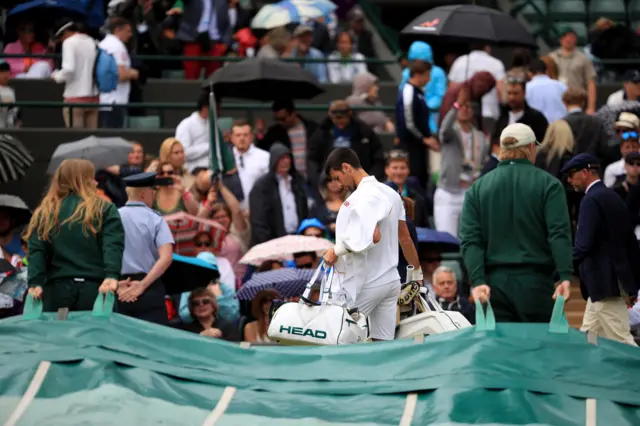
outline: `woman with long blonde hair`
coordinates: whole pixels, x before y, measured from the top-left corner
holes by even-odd
[[[54,174],[49,190],[31,218],[25,237],[28,242],[28,254],[29,268],[28,272],[29,292],[36,298],[43,298],[43,310],[54,312],[63,307],[73,310],[91,310],[98,292],[116,291],[121,271],[122,256],[124,248],[124,229],[116,206],[102,199],[97,192],[94,167],[91,162],[79,159],[70,159],[62,162]]]
[[[536,166],[546,170],[554,176],[561,178],[560,171],[565,162],[569,160],[573,154],[575,143],[573,133],[567,121],[563,120],[556,120],[548,126],[543,140],[539,150],[536,156]]]

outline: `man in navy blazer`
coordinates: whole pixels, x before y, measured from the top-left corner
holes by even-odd
[[[587,303],[581,331],[586,332],[594,332],[599,336],[636,346],[630,331],[628,306],[632,306],[639,289],[640,277],[640,251],[626,205],[616,193],[604,185],[599,176],[600,160],[589,154],[583,153],[577,155],[565,164],[561,172],[568,174],[568,180],[575,190],[586,193],[580,206],[573,257],[574,261],[579,267],[581,279],[581,291]]]

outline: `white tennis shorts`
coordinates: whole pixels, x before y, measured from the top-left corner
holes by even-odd
[[[401,288],[400,280],[395,280],[392,282],[371,288],[363,288],[357,296],[358,311],[369,318],[370,337],[379,340],[394,340],[395,335],[397,303]]]

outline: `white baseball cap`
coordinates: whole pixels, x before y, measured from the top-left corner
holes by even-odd
[[[511,149],[526,146],[532,144],[538,144],[535,134],[531,128],[531,127],[521,123],[513,123],[515,124],[508,125],[502,132],[500,136],[500,144],[501,148]],[[507,138],[512,138],[518,140],[514,145],[509,144],[506,148],[502,142]]]

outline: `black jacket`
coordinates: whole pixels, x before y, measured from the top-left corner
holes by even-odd
[[[527,104],[525,102],[524,114],[517,122],[527,125],[531,127],[536,136],[537,140],[541,142],[544,138],[545,133],[548,125],[548,121],[540,111],[532,108]],[[499,140],[501,132],[509,125],[509,107],[504,104],[501,108],[501,113],[495,127],[493,138]]]
[[[573,154],[588,153],[597,157],[602,161],[606,160],[608,155],[608,139],[603,122],[600,118],[586,114],[582,111],[575,111],[568,114],[564,119],[570,126],[575,141]],[[616,147],[616,154],[618,152]]]
[[[253,187],[249,196],[249,202],[250,220],[252,233],[251,238],[251,246],[265,242],[269,240],[287,235],[285,227],[277,177],[275,173],[275,168],[279,159],[286,155],[291,156],[291,150],[279,143],[275,143],[270,150],[270,169],[269,173],[257,180]],[[290,171],[292,190],[294,194],[297,209],[298,221],[300,222],[308,216],[308,210],[307,197],[304,178],[297,173],[294,167],[292,158],[292,163]]]
[[[198,26],[203,13],[203,7],[202,0],[184,0],[184,8],[179,29],[176,34],[176,39],[185,42],[195,42],[199,35]],[[215,8],[217,25],[220,38],[219,42],[229,45],[232,41],[232,29],[230,25],[228,14],[228,5],[227,0],[209,0],[212,8]]]
[[[279,142],[283,144],[291,150],[291,144],[287,130],[281,125],[276,123],[268,128],[268,129],[262,140],[258,142],[257,146],[262,149],[268,151],[274,143]],[[298,115],[299,118],[302,122],[305,128],[307,144],[317,129],[318,125],[317,123],[302,116]]]
[[[597,182],[588,190],[583,199],[581,205],[573,255],[574,262],[579,266],[582,294],[585,299],[589,298],[594,302],[610,297],[620,297],[620,286],[628,295],[636,295],[640,287],[640,251],[626,205],[617,194],[601,182]]]
[[[371,175],[373,175],[380,181],[384,181],[384,153],[383,146],[379,138],[372,128],[368,126],[357,118],[353,117],[350,125],[354,126],[354,133],[351,139],[351,148],[356,152],[365,171]],[[315,133],[308,142],[308,181],[314,184],[319,184],[324,173],[323,168],[325,162],[333,148],[333,123],[328,116],[320,124]]]

